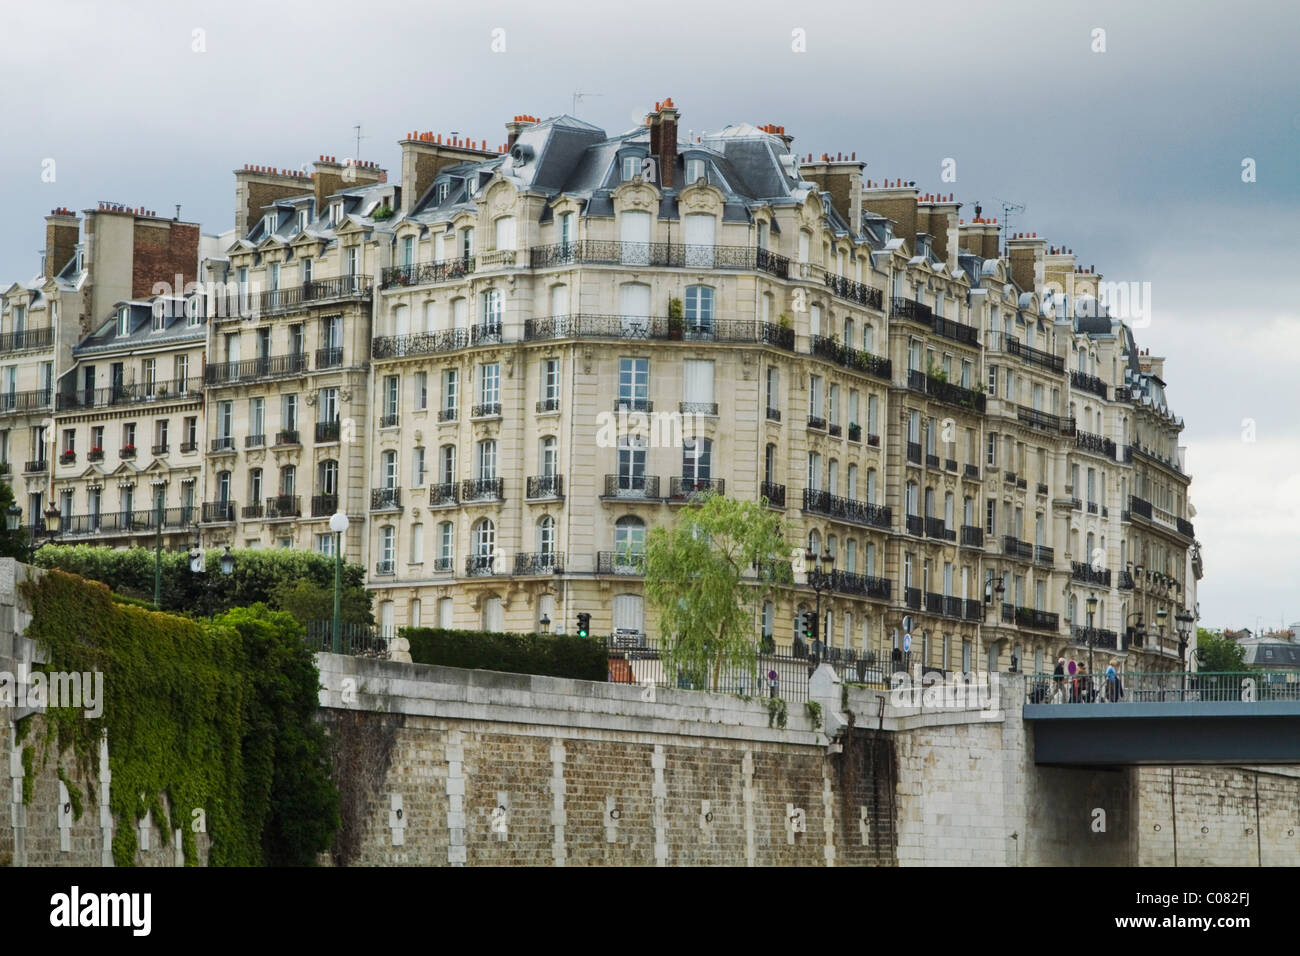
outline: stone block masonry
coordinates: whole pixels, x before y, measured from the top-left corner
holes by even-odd
[[[346,710],[361,719],[397,721],[392,757],[383,779],[351,781],[366,789],[355,855],[339,862],[365,865],[426,864],[565,866],[1120,865],[1171,863],[1173,845],[1167,769],[1083,770],[1036,767],[1032,760],[1032,735],[1015,706],[992,715],[974,710],[923,712],[880,702],[877,692],[828,685],[820,690],[823,724],[816,725],[803,707],[791,708],[786,728],[773,727],[762,699],[659,689],[650,701],[636,687],[321,655],[324,719]],[[1179,863],[1254,863],[1262,849],[1264,865],[1296,865],[1300,771],[1181,767],[1176,772]],[[392,845],[389,795],[400,794],[408,814],[403,846]],[[1006,700],[1021,700],[1017,679],[1007,677]],[[833,743],[820,727],[844,728]]]

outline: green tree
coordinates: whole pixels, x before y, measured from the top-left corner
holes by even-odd
[[[328,850],[339,825],[339,796],[331,779],[325,728],[317,721],[319,674],[312,652],[302,643],[300,625],[290,614],[258,604],[244,608],[235,608],[213,619],[213,625],[232,628],[242,636],[245,673],[252,686],[243,703],[243,729],[244,807],[255,818],[247,821],[261,836],[262,863],[272,866],[313,866],[317,853]]]
[[[1205,628],[1197,628],[1197,657],[1199,670],[1209,672],[1240,672],[1246,670],[1244,648],[1232,640]]]
[[[23,561],[28,560],[28,530],[22,527],[9,528],[9,509],[15,502],[13,487],[8,482],[0,482],[0,557],[11,557]]]
[[[309,579],[281,580],[272,587],[269,597],[271,605],[291,614],[298,622],[305,625],[311,621],[328,621],[333,619],[334,593],[332,585],[327,587]],[[370,592],[354,587],[345,587],[342,592],[341,609],[342,622],[350,624],[372,624],[371,600]]]
[[[696,686],[710,686],[717,691],[722,672],[753,673],[756,653],[754,622],[762,602],[778,588],[791,583],[790,552],[781,518],[761,503],[735,500],[709,493],[680,511],[674,526],[654,528],[647,538],[645,589],[647,598],[657,615],[663,643],[664,664],[669,673],[677,673]]]

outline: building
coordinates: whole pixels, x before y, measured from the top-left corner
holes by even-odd
[[[329,515],[347,513],[346,556],[365,563],[382,625],[564,631],[580,610],[592,614],[592,629],[631,641],[658,637],[642,593],[646,533],[704,490],[766,503],[788,521],[792,550],[830,572],[762,610],[755,635],[780,647],[794,646],[797,615],[820,608],[820,633],[836,654],[893,659],[910,636],[909,662],[942,670],[1051,668],[1054,658],[1122,657],[1130,670],[1175,669],[1200,573],[1178,420],[1166,402],[1163,362],[1140,351],[1121,303],[1096,272],[1034,234],[1007,235],[977,207],[968,221],[954,196],[930,194],[903,180],[870,181],[855,154],[796,155],[784,127],[738,124],[692,138],[681,135],[679,111],[666,99],[637,128],[615,135],[572,117],[515,116],[500,147],[422,132],[402,139],[399,182],[372,164],[341,164],[322,156],[311,175],[252,166],[236,171],[236,225],[218,253],[204,247],[201,294],[149,298],[133,284],[105,291],[61,353],[31,350],[15,361],[16,382],[40,395],[42,374],[61,384],[51,437],[23,418],[22,451],[70,436],[70,460],[26,490],[71,495],[69,535],[90,534],[90,482],[115,483],[118,514],[140,512],[137,470],[182,524],[198,509],[197,531],[208,545],[334,549]],[[81,281],[62,273],[7,291],[4,332],[26,330],[12,314]],[[127,386],[130,408],[75,402],[90,367]],[[79,458],[105,441],[120,446],[109,470]],[[128,425],[141,437],[136,459],[124,458]],[[105,540],[128,543],[135,518]],[[67,252],[70,238],[60,231],[46,244]],[[156,330],[155,308],[175,314]]]

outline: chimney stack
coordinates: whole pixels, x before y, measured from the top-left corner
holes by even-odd
[[[286,198],[310,193],[313,189],[311,176],[303,172],[259,166],[245,165],[243,169],[234,171],[236,179],[235,223],[236,235],[240,238],[244,237],[261,216],[263,207]]]
[[[80,233],[80,222],[78,216],[69,209],[61,207],[52,210],[50,215],[46,217],[46,233],[44,278],[48,280],[53,278],[68,262],[74,256]]]
[[[1007,240],[1006,244],[1012,281],[1023,291],[1030,291],[1043,294],[1045,286],[1045,278],[1046,240],[1029,233],[1019,233]]]
[[[833,206],[847,221],[851,230],[856,234],[861,228],[863,201],[863,174],[866,164],[855,159],[843,159],[841,154],[837,154],[837,160],[829,160],[829,154],[824,154],[821,162],[800,165],[799,171],[800,177],[817,185],[820,190],[830,193]]]
[[[506,130],[508,135],[504,151],[509,152],[514,145],[523,130],[539,122],[536,117],[525,114],[515,116],[513,120],[505,124]]]
[[[409,133],[400,143],[402,154],[401,179],[401,213],[409,212],[428,190],[440,171],[446,167],[466,162],[478,162],[500,154],[497,149],[485,150],[470,148],[458,136],[454,145],[452,137],[428,131],[422,132],[417,130]]]
[[[654,113],[649,116],[650,134],[650,153],[656,157],[661,187],[666,190],[674,187],[678,137],[677,130],[679,114],[669,97],[661,103],[656,104]]]
[[[870,210],[893,221],[895,225],[894,236],[903,240],[909,255],[915,255],[918,226],[918,194],[914,184],[904,184],[903,180],[886,180],[883,186],[869,184],[862,203]]]
[[[344,189],[364,185],[386,182],[386,172],[370,161],[348,160],[340,164],[334,156],[320,156],[314,167],[314,193],[317,215],[323,210],[327,197]]]

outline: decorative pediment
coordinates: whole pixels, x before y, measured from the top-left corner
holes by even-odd
[[[513,212],[517,197],[516,189],[502,177],[499,168],[482,192],[490,215],[493,218]]]
[[[681,191],[679,198],[679,206],[683,211],[693,214],[708,214],[721,215],[725,201],[722,193],[715,187],[707,184],[705,180],[701,179]]]
[[[557,217],[567,213],[577,214],[581,212],[583,205],[582,201],[568,194],[562,194],[554,199],[550,204],[553,215]]]
[[[659,204],[659,191],[652,185],[636,179],[622,184],[613,191],[614,208],[619,211],[629,210],[636,211],[657,211]]]
[[[800,208],[799,217],[800,224],[806,228],[815,231],[822,221],[825,214],[824,206],[818,194],[811,193]]]

